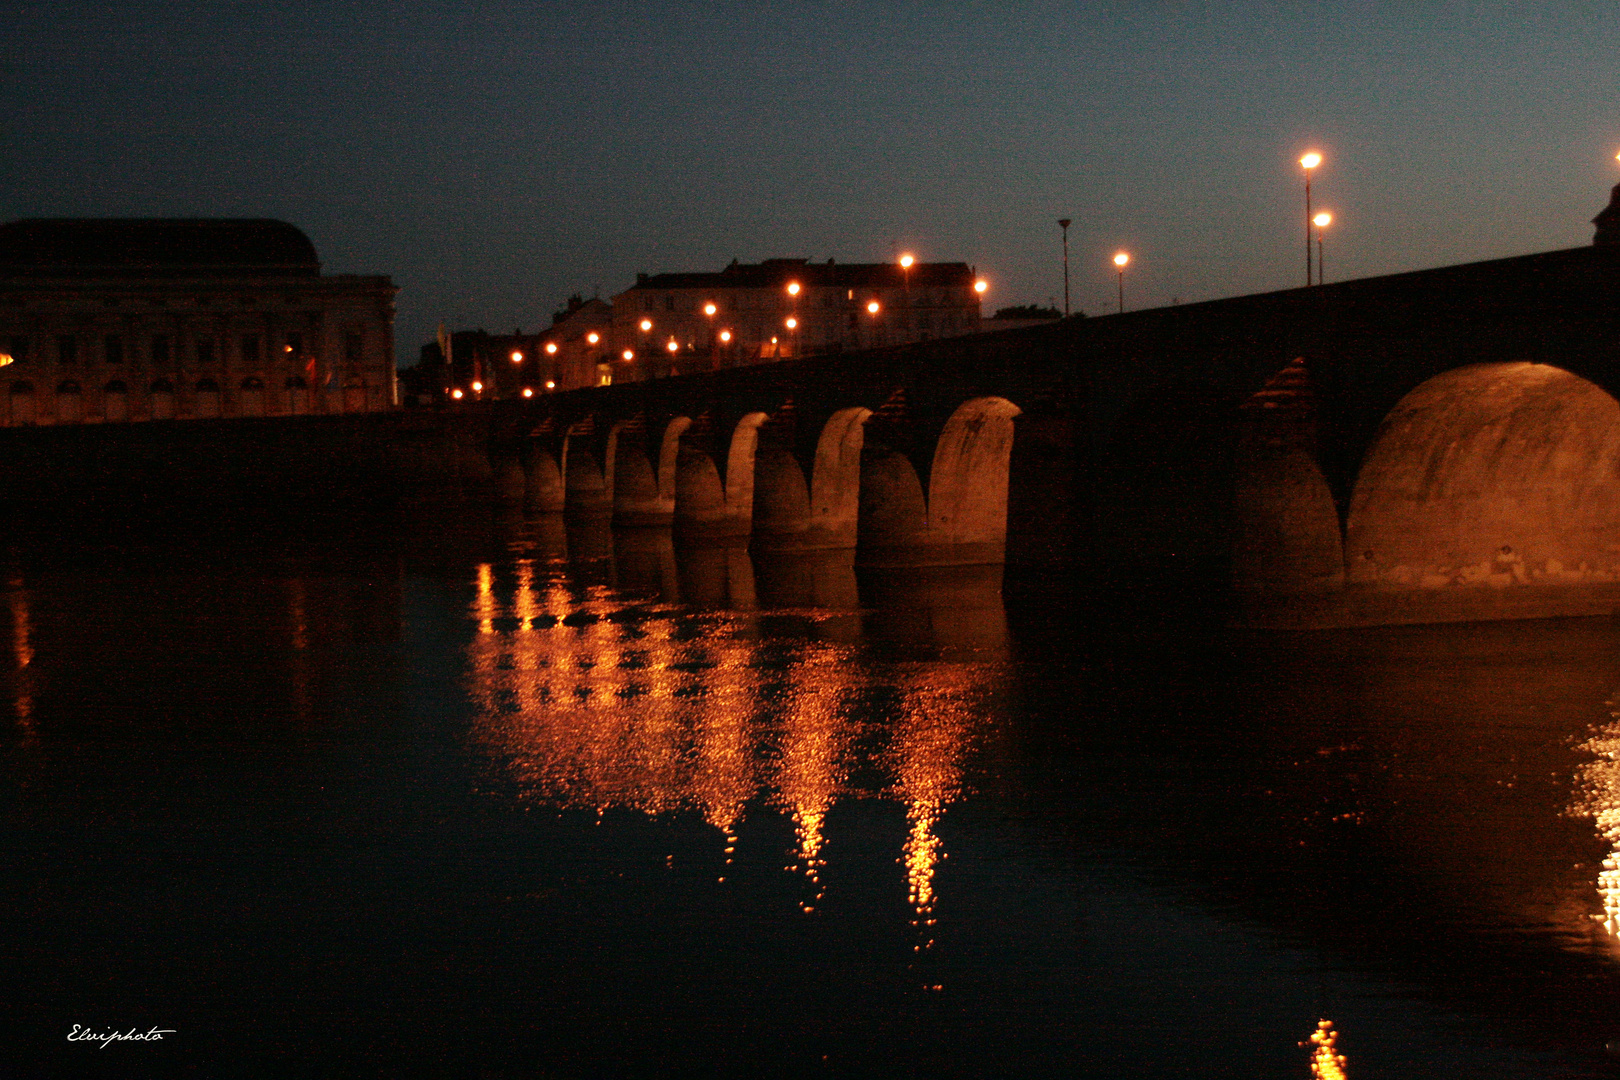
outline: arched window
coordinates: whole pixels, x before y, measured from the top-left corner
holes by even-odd
[[[83,417],[82,392],[79,383],[70,379],[61,381],[56,389],[56,418],[59,423],[80,423]]]
[[[263,380],[256,376],[250,376],[241,380],[238,398],[238,414],[242,416],[261,416],[265,414]]]
[[[175,412],[174,386],[169,380],[160,378],[152,382],[149,389],[150,397],[150,415],[153,420],[173,419]]]
[[[294,375],[287,378],[285,382],[288,412],[294,415],[308,414],[311,410],[310,405],[310,393],[307,381],[303,376]]]
[[[36,410],[33,384],[26,380],[19,380],[10,385],[10,423],[14,425],[30,425],[35,422]]]
[[[198,418],[218,418],[221,414],[221,398],[218,384],[212,378],[199,379],[195,386],[193,415]]]
[[[128,392],[126,384],[120,380],[111,380],[104,386],[102,394],[102,408],[104,419],[109,422],[120,422],[128,419]]]

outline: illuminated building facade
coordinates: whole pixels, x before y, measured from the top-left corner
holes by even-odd
[[[9,361],[0,376],[0,422],[7,426],[369,412],[393,408],[397,402],[393,334],[394,286],[387,276],[322,275],[314,246],[301,231],[285,222],[257,219],[39,219],[0,225],[0,351]]]
[[[850,264],[812,263],[803,259],[771,259],[755,265],[734,263],[718,273],[672,273],[639,276],[636,285],[612,298],[611,378],[626,381],[813,355],[873,348],[977,332],[980,328],[980,290],[974,269],[965,263]]]

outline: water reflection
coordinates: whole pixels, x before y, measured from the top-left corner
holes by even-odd
[[[8,584],[8,602],[11,615],[12,635],[12,650],[15,666],[14,707],[18,725],[26,744],[35,736],[32,673],[29,669],[34,657],[32,619],[30,614],[28,593],[21,577],[14,577]]]
[[[1574,815],[1591,818],[1609,848],[1597,876],[1596,886],[1601,904],[1601,913],[1593,916],[1613,938],[1620,938],[1620,712],[1610,713],[1615,719],[1581,744],[1579,749],[1593,756],[1593,760],[1581,766],[1577,774],[1577,793],[1569,811]]]
[[[841,800],[882,799],[904,806],[909,830],[899,853],[921,952],[932,946],[938,865],[946,855],[938,824],[949,806],[964,796],[970,759],[989,731],[1002,672],[1005,633],[996,577],[976,573],[954,595],[936,578],[912,586],[902,626],[883,616],[865,616],[887,640],[957,652],[966,641],[982,650],[970,659],[879,665],[849,642],[847,615],[797,608],[753,610],[755,568],[741,547],[676,552],[666,532],[616,533],[613,575],[620,588],[651,595],[642,602],[602,586],[582,585],[561,566],[525,558],[477,565],[467,612],[477,630],[467,648],[475,737],[516,782],[523,798],[559,808],[630,809],[651,816],[691,810],[713,829],[728,869],[736,858],[741,825],[750,813],[779,813],[792,823],[794,845],[784,869],[807,882],[798,906],[811,914],[825,897],[829,817]],[[771,598],[854,597],[854,576],[843,579],[825,561],[784,583],[763,573]],[[799,631],[760,633],[760,617],[790,621]],[[949,629],[953,609],[959,620],[990,624],[971,633]],[[885,587],[891,601],[908,586],[890,581]]]

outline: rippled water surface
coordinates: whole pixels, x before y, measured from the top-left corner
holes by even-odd
[[[6,547],[0,986],[5,990],[0,1075],[739,1075],[1309,1077],[1318,1021],[1331,1020],[1347,1076],[1611,1076],[1620,1058],[1620,814],[1620,623],[1582,620],[1288,635],[1230,635],[1189,614],[1067,598],[1065,571],[1008,580],[989,570],[872,577],[835,558],[764,560],[738,550],[677,551],[666,533],[618,534],[545,522],[465,522],[433,528],[326,522],[177,529],[12,530]],[[74,1026],[99,1033],[171,1029],[160,1042],[70,1043]]]

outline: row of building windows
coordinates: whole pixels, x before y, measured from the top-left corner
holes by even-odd
[[[154,364],[179,363],[185,360],[187,338],[155,333],[147,339],[149,357]],[[96,338],[76,335],[54,335],[54,357],[60,364],[77,364],[81,358],[89,360]],[[105,363],[115,364],[138,358],[134,343],[121,334],[107,334],[100,337],[100,357]],[[213,337],[198,337],[191,340],[196,364],[221,363],[224,351],[221,340]],[[238,341],[238,358],[242,363],[257,364],[264,362],[263,340],[259,334],[245,334]],[[292,360],[310,359],[302,332],[289,332],[282,336],[281,357]],[[344,334],[344,359],[351,364],[360,364],[364,355],[364,337],[359,331],[349,331]],[[26,336],[12,336],[6,339],[6,351],[16,363],[31,359],[31,339]]]

